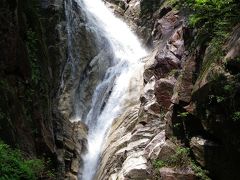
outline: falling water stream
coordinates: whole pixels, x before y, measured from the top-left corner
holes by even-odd
[[[118,117],[124,109],[124,103],[132,98],[128,92],[137,93],[133,91],[129,91],[130,83],[139,72],[142,72],[143,68],[143,64],[140,59],[147,55],[146,51],[142,48],[140,43],[137,38],[126,24],[121,20],[114,16],[114,15],[105,5],[101,0],[76,0],[79,6],[84,7],[88,20],[94,27],[98,29],[97,33],[101,33],[101,36],[105,36],[109,42],[110,47],[114,54],[112,61],[112,66],[107,69],[105,76],[102,82],[97,85],[93,95],[91,109],[89,112],[85,121],[89,128],[88,143],[88,152],[83,157],[84,165],[83,170],[79,178],[83,180],[90,180],[94,179],[102,147],[106,134],[114,119]]]

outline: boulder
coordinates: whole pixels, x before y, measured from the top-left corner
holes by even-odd
[[[164,160],[168,159],[168,158],[176,153],[177,146],[172,142],[168,140],[163,144],[163,145],[159,152],[158,157],[157,155],[158,159]]]
[[[196,72],[197,67],[196,60],[196,56],[189,56],[185,62],[184,63],[184,67],[181,73],[181,75],[177,80],[177,82],[174,89],[174,94],[172,100],[172,101],[174,104],[178,104],[181,100],[181,102],[189,103],[191,99],[191,95],[193,88],[194,79],[194,75]]]
[[[155,89],[154,93],[156,97],[157,101],[160,105],[163,111],[164,110],[168,110],[168,109],[171,104],[171,98],[173,94],[173,92],[174,84],[176,83],[176,79],[172,77],[172,78],[165,79],[161,79],[157,81],[155,85]]]
[[[129,157],[128,157],[123,164],[122,172],[124,177],[131,179],[140,179],[144,180],[150,178],[150,173],[149,168],[147,164],[147,160],[142,156],[140,156],[137,154],[134,155]]]
[[[162,180],[197,180],[197,178],[193,171],[190,169],[182,169],[166,168],[162,168],[158,171],[160,171],[161,179]]]
[[[65,176],[64,180],[78,180],[77,175],[71,174],[73,173],[69,173]]]
[[[213,160],[215,156],[214,155],[214,151],[215,153],[217,148],[218,150],[219,146],[219,145],[212,141],[205,139],[201,137],[192,137],[190,142],[190,146],[197,161],[201,166],[205,167],[208,163]],[[212,160],[211,159],[212,157]]]
[[[77,174],[79,170],[80,166],[79,160],[78,159],[74,159],[71,164],[71,170],[72,172]]]

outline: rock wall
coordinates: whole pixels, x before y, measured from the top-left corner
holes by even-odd
[[[139,98],[139,104],[129,109],[118,119],[114,123],[108,137],[108,140],[104,147],[105,149],[101,159],[100,167],[96,179],[158,179],[155,175],[152,163],[155,158],[163,158],[174,153],[177,146],[165,138],[165,121],[164,116],[171,104],[171,98],[173,94],[173,89],[176,83],[179,70],[184,62],[184,57],[186,56],[184,39],[185,27],[184,19],[179,12],[174,10],[172,11],[166,11],[157,21],[154,27],[155,34],[161,37],[160,40],[150,55],[144,61],[146,61],[144,75],[144,88],[142,94]],[[164,12],[166,7],[161,7]]]
[[[79,120],[85,120],[88,112],[90,108],[93,93],[97,84],[103,80],[106,70],[111,64],[112,53],[109,47],[110,46],[107,40],[102,33],[98,33],[102,29],[97,29],[89,16],[87,11],[81,1],[67,0],[65,3],[66,25],[67,31],[65,35],[67,39],[67,60],[63,67],[61,74],[61,82],[59,90],[59,103],[58,107],[59,109],[66,119]]]
[[[85,151],[86,145],[87,127],[82,123],[77,121],[85,119],[90,107],[93,92],[97,85],[104,77],[106,70],[111,64],[112,53],[109,47],[109,43],[104,36],[99,33],[100,29],[96,29],[81,1],[69,0],[54,0],[50,1],[40,0],[17,1],[13,0],[11,1],[1,1],[1,41],[0,45],[2,54],[1,59],[1,72],[0,90],[1,94],[0,115],[1,120],[0,125],[1,131],[0,136],[2,140],[14,147],[18,147],[29,156],[34,156],[43,157],[51,160],[52,167],[56,169],[57,179],[76,179],[81,166],[81,153]]]
[[[56,179],[76,179],[80,164],[80,154],[84,146],[87,129],[82,123],[70,123],[69,119],[59,109],[59,89],[61,82],[62,70],[67,60],[67,30],[65,8],[64,1],[59,0],[53,1],[13,1],[1,1],[0,5],[1,9],[0,17],[1,55],[1,65],[0,72],[1,76],[0,85],[1,98],[0,109],[1,118],[0,125],[1,131],[0,136],[3,141],[14,147],[19,148],[30,157],[36,156],[42,158],[50,159],[51,163],[49,168],[56,168]]]
[[[138,88],[142,89],[142,94],[136,94],[126,106],[126,110],[120,117],[116,119],[107,136],[96,177],[98,179],[198,179],[198,175],[192,166],[182,167],[165,167],[157,170],[153,162],[157,160],[166,160],[175,155],[179,146],[190,148],[190,158],[200,167],[210,171],[209,176],[213,179],[238,179],[239,149],[240,145],[239,122],[240,116],[239,85],[240,27],[236,26],[222,49],[224,57],[214,58],[216,53],[211,45],[197,42],[195,37],[198,30],[189,28],[187,22],[187,13],[174,7],[174,1],[141,0],[105,0],[106,4],[120,17],[124,19],[140,37],[147,48],[152,50],[149,56],[145,58],[145,69],[143,75],[138,75],[137,82]],[[18,147],[29,156],[34,156],[50,158],[57,173],[57,179],[77,179],[77,174],[82,165],[80,156],[86,149],[87,126],[80,122],[70,122],[69,120],[84,120],[89,109],[94,89],[103,78],[105,70],[111,65],[110,61],[112,54],[109,50],[109,45],[104,36],[97,36],[99,30],[94,28],[87,16],[86,9],[73,0],[44,0],[34,1],[0,0],[0,47],[1,51],[0,62],[0,135],[1,139],[14,147]]]
[[[145,59],[144,84],[143,92],[139,97],[139,104],[127,109],[113,124],[104,147],[96,179],[200,179],[237,179],[239,156],[239,134],[237,130],[239,126],[237,115],[239,107],[238,103],[239,81],[237,77],[238,67],[237,59],[240,52],[238,47],[239,27],[235,27],[223,48],[225,55],[214,61],[214,48],[196,40],[197,29],[189,28],[187,22],[188,16],[186,12],[175,9],[173,1],[140,1],[136,0],[124,1],[107,0],[106,3],[119,17],[124,19],[141,38],[146,46],[153,49],[149,56]],[[174,167],[161,168],[158,172],[154,166],[155,160],[168,160],[176,154],[179,146],[189,148],[191,161],[203,169],[209,170],[209,177],[200,175],[195,166],[190,164],[186,167]]]

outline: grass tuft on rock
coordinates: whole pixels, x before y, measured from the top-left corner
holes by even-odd
[[[195,173],[197,177],[201,180],[210,180],[210,179],[207,175],[208,171],[204,170],[199,166],[191,160],[190,155],[190,149],[188,148],[181,147],[179,146],[176,150],[175,154],[174,154],[166,159],[164,160],[157,159],[153,162],[153,166],[155,169],[159,169],[163,167],[167,167],[180,169],[191,168]]]

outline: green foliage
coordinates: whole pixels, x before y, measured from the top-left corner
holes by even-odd
[[[216,100],[217,103],[220,103],[224,101],[225,99],[225,98],[221,96],[209,95],[209,97],[210,103],[215,100]]]
[[[191,168],[195,173],[196,175],[200,180],[210,180],[210,178],[205,174],[208,174],[208,171],[204,170],[199,166],[198,166],[193,162],[192,161],[190,166]]]
[[[178,69],[175,69],[171,70],[168,74],[169,76],[173,76],[177,78],[179,76],[180,72]]]
[[[158,169],[163,167],[166,166],[167,166],[165,162],[166,161],[160,160],[156,159],[158,160],[154,160],[153,163],[154,168]]]
[[[240,112],[238,112],[240,111],[236,112],[233,114],[233,118],[232,118],[234,122],[240,122]]]
[[[232,92],[234,91],[234,87],[230,84],[226,84],[224,87],[224,91],[227,92],[231,93]]]
[[[157,169],[164,167],[181,168],[185,168],[190,167],[195,173],[197,177],[201,180],[210,180],[206,174],[209,172],[205,170],[204,170],[193,162],[189,156],[190,154],[190,149],[188,148],[178,147],[176,150],[175,154],[174,154],[165,160],[160,160],[158,159],[153,162],[153,167]]]
[[[179,112],[177,116],[180,117],[184,118],[188,116],[189,114],[189,112],[181,112],[180,114]]]
[[[208,24],[208,26],[213,25],[213,28],[216,28],[215,24],[217,21],[215,20],[221,20],[220,22],[224,24],[228,22],[226,20],[232,19],[230,20],[233,21],[237,22],[237,14],[233,14],[238,11],[238,1],[236,0],[186,0],[188,1],[184,1],[183,6],[188,7],[193,11],[192,17],[190,19],[189,24],[193,26],[205,24]]]
[[[194,27],[199,23],[197,22],[201,22],[199,21],[203,19],[203,18],[195,15],[191,15],[190,14],[189,19],[190,26]]]
[[[46,165],[44,161],[39,159],[26,159],[19,150],[14,150],[7,145],[0,141],[0,180],[8,180],[12,179],[17,180],[23,179],[30,180],[40,179],[38,178],[44,177],[49,179],[53,178],[52,174],[49,170],[48,172],[45,168],[45,164]]]
[[[238,0],[188,0],[183,3],[185,6],[190,8],[193,12],[189,19],[189,24],[194,27],[202,27],[207,28],[212,35],[216,36],[225,37],[228,29],[231,28],[231,25],[235,25],[238,21],[239,9],[239,4]]]
[[[220,96],[216,96],[217,103],[220,103],[224,101],[226,99],[224,97]]]
[[[189,155],[189,149],[187,148],[178,147],[176,150],[175,154],[171,156],[165,160],[156,160],[153,162],[153,166],[156,168],[160,168],[165,166],[168,167],[185,167],[189,166],[190,162],[190,158],[188,157]]]
[[[163,2],[166,3],[163,5],[167,5],[166,4],[171,6],[175,7],[173,6],[177,5],[177,2],[179,1],[175,0],[170,0]]]
[[[214,51],[214,54],[217,54],[218,52],[222,52],[220,48],[222,47],[224,40],[228,37],[231,30],[239,21],[239,17],[240,13],[239,9],[240,7],[240,2],[237,0],[180,0],[178,4],[183,8],[186,8],[190,10],[189,21],[190,26],[198,29],[198,33],[196,36],[197,41],[201,42],[201,39],[205,39],[202,41],[205,43],[209,41],[211,46],[216,46],[217,51]]]
[[[188,156],[189,156],[189,152],[190,152],[188,148],[185,148],[179,147],[176,149],[176,153],[172,156],[171,157],[167,162],[170,166],[175,167],[185,167],[189,165],[189,160],[190,160]]]
[[[233,87],[229,84],[228,84],[224,86],[223,91],[220,91],[214,94],[210,94],[209,97],[209,104],[211,104],[215,102],[218,103],[222,103],[228,99],[228,94],[229,94],[233,91]]]
[[[181,123],[176,123],[172,126],[175,128],[181,128],[182,123],[181,125]]]
[[[217,102],[219,103],[229,99],[233,101],[238,91],[239,83],[237,79],[238,78],[229,79],[229,80],[224,77],[218,77],[212,82],[214,87],[215,88],[211,89],[213,91],[211,97],[212,98],[216,98]]]

